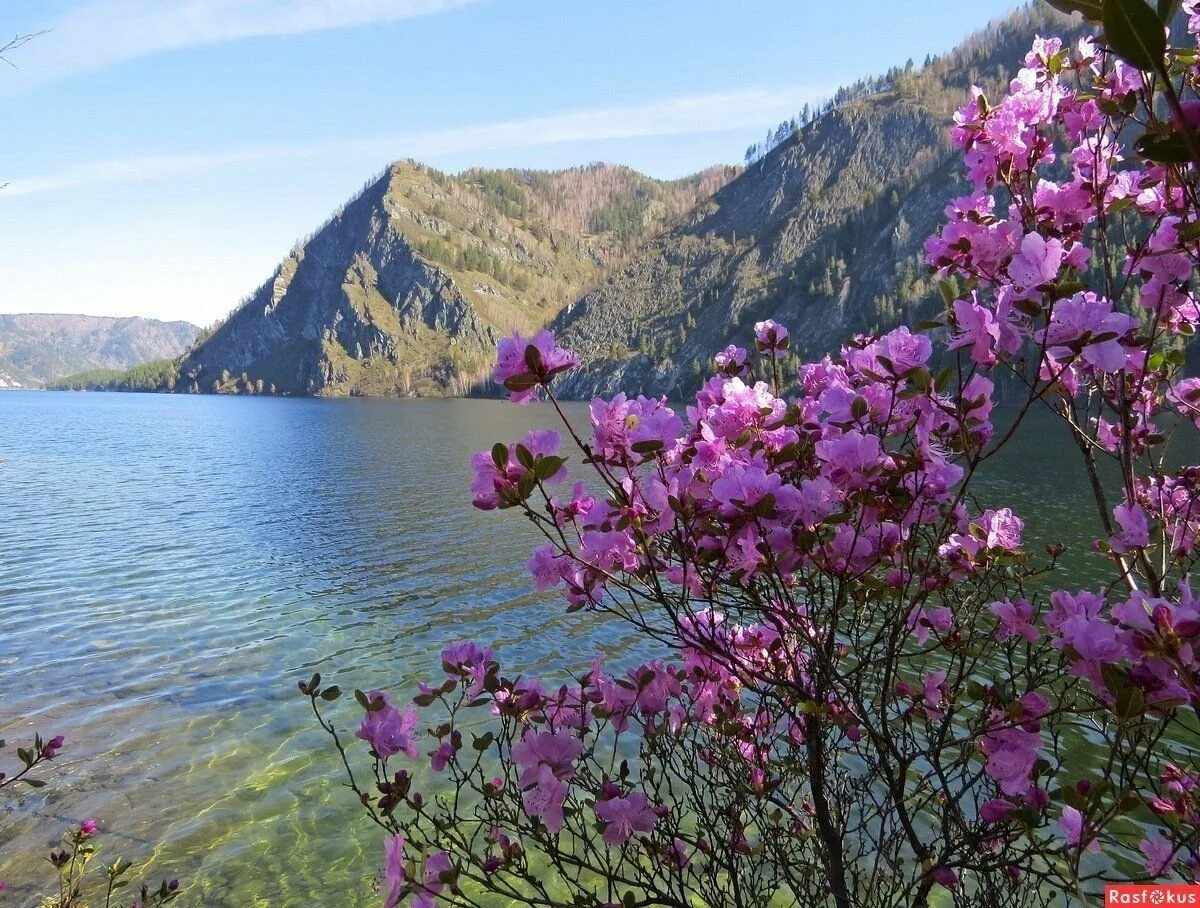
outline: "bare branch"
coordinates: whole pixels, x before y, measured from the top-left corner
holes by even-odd
[[[11,52],[20,48],[34,39],[40,36],[49,33],[45,30],[42,31],[17,35],[0,47],[0,61],[15,69],[18,68],[7,56]]]

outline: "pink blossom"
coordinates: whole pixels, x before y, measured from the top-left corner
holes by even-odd
[[[936,883],[944,888],[952,890],[957,888],[958,884],[958,878],[956,873],[952,868],[940,865],[933,868],[931,872],[931,876]]]
[[[525,500],[521,482],[531,470],[521,459],[526,453],[531,458],[535,468],[542,459],[553,455],[559,450],[560,438],[557,432],[542,429],[529,432],[520,442],[507,446],[501,445],[491,450],[478,452],[470,459],[474,477],[471,487],[474,507],[483,510],[513,507]],[[540,481],[547,483],[561,482],[566,476],[565,468],[561,467]]]
[[[1034,611],[1033,607],[1027,599],[1021,599],[1016,602],[1007,599],[1002,602],[993,603],[989,608],[999,621],[996,636],[997,641],[1003,642],[1015,636],[1020,636],[1030,643],[1036,643],[1040,636],[1039,630],[1031,623]]]
[[[1186,378],[1176,383],[1169,393],[1168,398],[1182,416],[1191,420],[1198,429],[1200,429],[1200,378]]]
[[[603,834],[603,841],[610,845],[622,845],[636,832],[647,833],[652,830],[658,818],[656,813],[649,806],[645,794],[635,791],[626,796],[596,801],[595,812],[598,819],[606,824]]]
[[[1059,827],[1068,845],[1082,847],[1090,853],[1099,853],[1100,846],[1093,833],[1089,829],[1083,814],[1076,808],[1064,805],[1059,822]]]
[[[992,799],[983,804],[980,809],[980,817],[985,823],[992,824],[1004,822],[1016,813],[1018,807],[1009,801],[1002,799]]]
[[[550,833],[559,833],[565,821],[563,809],[568,792],[568,784],[557,776],[550,765],[540,764],[535,768],[526,772],[522,778],[528,780],[523,783],[522,801],[524,809],[530,817],[540,818]]]
[[[1175,849],[1171,842],[1158,834],[1143,839],[1138,847],[1145,858],[1145,866],[1147,874],[1153,879],[1167,874],[1174,860]]]
[[[758,350],[766,356],[775,359],[783,358],[790,344],[789,329],[770,319],[754,324],[754,330]]]
[[[1126,352],[1121,340],[1137,326],[1133,318],[1123,313],[1114,312],[1110,301],[1088,290],[1055,303],[1050,325],[1037,336],[1053,351],[1057,348],[1078,349],[1083,360],[1101,371],[1115,371],[1126,366]]]
[[[948,607],[937,607],[930,609],[920,606],[916,606],[909,615],[907,627],[917,640],[923,646],[928,640],[931,631],[942,634],[949,630],[953,625],[953,614]]]
[[[79,830],[80,835],[86,838],[94,836],[98,830],[98,824],[96,820],[90,818],[84,820],[80,823]]]
[[[1028,233],[1021,242],[1020,251],[1009,263],[1008,272],[1018,293],[1026,295],[1042,285],[1054,282],[1057,278],[1064,256],[1062,243],[1056,239],[1047,239],[1037,233]]]
[[[453,866],[448,853],[444,851],[438,851],[431,855],[426,860],[419,891],[415,892],[411,904],[411,908],[432,908],[436,905],[435,898],[445,887],[449,878],[453,876]]]
[[[418,719],[417,709],[411,706],[402,711],[393,706],[388,695],[380,691],[372,691],[366,695],[370,703],[382,702],[382,708],[369,711],[356,734],[358,738],[369,742],[373,750],[383,762],[399,753],[403,753],[414,760],[418,755],[415,730]]]
[[[1113,552],[1124,553],[1133,548],[1146,547],[1150,543],[1148,517],[1144,509],[1138,505],[1125,502],[1115,508],[1113,512],[1119,531],[1109,539]]]
[[[405,839],[403,835],[397,834],[385,839],[385,868],[384,883],[388,889],[388,893],[385,899],[384,908],[396,908],[399,904],[406,887],[407,881],[404,863],[405,859]]]
[[[734,376],[742,374],[744,370],[748,352],[743,348],[731,344],[715,355],[714,360],[719,372],[726,375]]]
[[[510,398],[514,403],[523,404],[533,399],[537,387],[545,385],[558,373],[577,366],[581,363],[575,354],[557,346],[553,333],[543,329],[531,338],[523,338],[519,332],[498,342],[497,361],[492,376],[494,381],[504,386],[510,393]]]

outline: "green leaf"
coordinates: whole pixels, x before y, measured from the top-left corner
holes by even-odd
[[[488,732],[481,736],[473,736],[473,750],[480,752],[484,752],[490,747],[494,740],[494,736],[492,732]]]
[[[865,398],[856,395],[851,404],[851,414],[856,419],[862,419],[869,411],[869,405]]]
[[[1102,3],[1098,0],[1047,0],[1050,6],[1066,14],[1079,13],[1090,21],[1099,22],[1102,18]]]
[[[1157,12],[1143,0],[1103,0],[1102,12],[1105,40],[1114,51],[1132,65],[1146,72],[1160,72],[1164,67],[1164,59],[1167,48],[1165,30]]]
[[[939,292],[947,309],[951,307],[953,303],[958,297],[958,289],[956,284],[952,281],[943,279],[937,282]]]
[[[1053,288],[1053,299],[1063,299],[1074,295],[1086,289],[1086,285],[1079,281],[1060,281],[1055,284]]]
[[[516,458],[521,467],[527,470],[533,469],[534,465],[534,459],[533,455],[525,445],[518,443],[515,447]]]
[[[508,450],[507,446],[498,442],[491,448],[491,454],[493,462],[497,468],[502,471],[507,468],[508,458]]]
[[[341,694],[340,688],[336,685],[335,685],[323,690],[320,696],[323,700],[331,702],[339,698]]]
[[[922,391],[928,391],[932,385],[933,381],[929,370],[923,367],[920,367],[910,371],[907,377],[912,386]]]
[[[1173,133],[1165,136],[1145,134],[1135,142],[1135,150],[1143,157],[1157,163],[1186,163],[1192,159],[1186,140],[1181,134]]]
[[[536,486],[537,479],[533,473],[525,473],[519,479],[517,483],[517,495],[519,500],[523,501],[527,500]]]
[[[566,462],[566,457],[550,455],[538,457],[535,463],[534,468],[534,472],[538,479],[543,481],[547,481],[557,474]]]
[[[504,381],[504,386],[507,390],[518,392],[528,390],[540,384],[539,380],[533,375],[527,373],[509,377]]]
[[[631,449],[634,453],[645,454],[653,453],[663,447],[663,442],[658,439],[644,439],[632,444]]]
[[[1145,705],[1144,692],[1138,687],[1130,685],[1121,690],[1117,697],[1115,711],[1118,717],[1125,719],[1133,719],[1142,715]]]

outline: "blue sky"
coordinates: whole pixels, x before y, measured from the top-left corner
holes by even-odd
[[[475,0],[2,0],[0,33],[46,32],[9,56],[16,68],[0,67],[0,104],[7,135],[0,161],[0,229],[0,312],[47,311],[181,318],[204,325],[225,314],[266,277],[291,247],[392,159],[413,157],[451,171],[470,166],[564,167],[596,160],[622,162],[659,177],[680,176],[717,162],[739,162],[747,145],[806,102],[821,99],[845,82],[945,50],[1015,4],[1006,0]]]

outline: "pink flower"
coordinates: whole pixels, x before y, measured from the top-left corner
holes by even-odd
[[[867,478],[879,470],[884,464],[884,454],[878,436],[866,435],[856,430],[851,430],[835,438],[826,438],[816,443],[816,454],[823,463],[822,471],[836,486],[851,489],[864,488],[868,483]]]
[[[1136,322],[1131,316],[1113,311],[1112,302],[1087,290],[1055,303],[1050,323],[1044,332],[1038,332],[1038,336],[1060,359],[1069,351],[1079,350],[1081,358],[1098,370],[1110,372],[1126,368],[1126,351],[1121,340],[1136,328]]]
[[[1056,280],[1063,261],[1063,247],[1060,241],[1052,238],[1048,240],[1037,233],[1028,233],[1021,242],[1020,252],[1012,258],[1007,271],[1018,293],[1026,296],[1040,286]]]
[[[418,719],[417,709],[410,706],[402,712],[393,706],[387,694],[379,691],[372,691],[367,696],[370,702],[382,701],[382,708],[368,712],[356,734],[358,738],[369,742],[373,750],[384,763],[398,753],[403,753],[414,760],[418,755],[415,730]]]
[[[1200,429],[1200,378],[1187,378],[1178,382],[1168,394],[1168,398],[1182,416],[1189,419]]]
[[[992,799],[983,804],[980,809],[980,817],[985,823],[992,824],[1003,822],[1016,813],[1018,807],[1009,801],[1002,799]]]
[[[453,730],[449,741],[443,741],[436,750],[430,753],[432,769],[437,772],[442,772],[462,746],[462,736],[458,730]]]
[[[442,666],[448,677],[456,677],[470,680],[467,690],[468,696],[475,697],[482,691],[488,670],[494,663],[494,652],[491,647],[481,648],[471,641],[463,641],[452,644],[442,651]]]
[[[522,775],[524,789],[522,795],[522,803],[526,813],[531,817],[540,818],[550,833],[557,833],[561,830],[565,820],[563,810],[568,791],[567,783],[556,776],[552,767],[542,764]]]
[[[931,872],[931,876],[936,883],[944,888],[952,890],[958,887],[958,879],[957,875],[953,869],[942,865],[933,868]]]
[[[434,908],[436,903],[434,899],[444,888],[454,874],[449,854],[444,851],[437,851],[426,860],[420,891],[414,894],[411,908]]]
[[[542,429],[530,431],[520,442],[510,445],[497,445],[491,450],[476,452],[470,462],[475,475],[471,486],[474,507],[483,510],[514,507],[524,501],[534,486],[529,485],[530,459],[535,476],[541,476],[544,483],[562,482],[566,475],[565,467],[561,466],[550,475],[535,472],[543,459],[552,456],[559,450],[560,438],[557,431]]]
[[[939,708],[945,693],[945,681],[947,673],[944,669],[926,673],[922,680],[922,704],[928,717],[935,721],[943,716],[944,712]]]
[[[1114,552],[1123,553],[1133,548],[1145,547],[1150,543],[1148,516],[1143,508],[1138,505],[1126,502],[1114,508],[1113,514],[1120,531],[1110,537],[1110,544]]]
[[[999,621],[996,636],[997,641],[1003,642],[1015,636],[1020,636],[1030,643],[1036,643],[1040,636],[1039,630],[1031,623],[1034,610],[1030,602],[1024,598],[1015,603],[1007,599],[1002,602],[993,603],[989,608]]]
[[[894,374],[901,375],[913,368],[927,363],[932,353],[932,343],[924,334],[914,334],[905,326],[900,326],[879,339],[876,345],[879,356],[886,357],[891,364]]]
[[[747,357],[747,350],[733,345],[728,345],[725,349],[715,355],[714,360],[718,370],[723,374],[733,376],[740,375],[744,371]]]
[[[658,818],[656,813],[649,806],[646,796],[640,792],[633,792],[625,797],[617,797],[596,802],[595,811],[598,819],[607,824],[604,830],[603,841],[610,845],[618,845],[626,843],[634,832],[648,833],[652,830]]]
[[[928,609],[921,606],[916,606],[909,615],[907,625],[909,631],[916,637],[919,644],[924,645],[928,640],[931,631],[941,634],[949,630],[953,625],[953,614],[949,608],[944,606]]]
[[[558,373],[578,366],[581,360],[573,353],[557,346],[552,331],[542,330],[531,338],[523,338],[519,332],[500,341],[497,351],[497,362],[493,372],[493,380],[502,385],[510,392],[510,398],[514,403],[523,404],[533,399],[536,387],[546,385]]]
[[[385,851],[385,864],[384,883],[388,888],[388,893],[385,899],[384,908],[397,908],[407,883],[404,865],[405,857],[405,840],[403,835],[397,834],[385,839],[384,845]]]
[[[569,777],[573,772],[573,763],[582,755],[583,745],[579,738],[567,731],[556,730],[535,732],[527,731],[522,738],[512,749],[512,758],[515,763],[527,772],[541,765],[547,766],[563,777]]]
[[[98,824],[96,820],[91,818],[81,821],[79,828],[79,832],[82,837],[89,838],[95,835],[98,830]]]
[[[1059,822],[1059,827],[1068,845],[1083,847],[1090,853],[1097,853],[1101,850],[1099,843],[1088,829],[1084,816],[1078,809],[1070,806],[1064,806]]]
[[[768,319],[755,324],[754,329],[757,347],[760,352],[769,358],[778,359],[783,357],[790,344],[788,329],[773,320]]]
[[[1145,857],[1145,865],[1147,874],[1153,878],[1159,877],[1167,874],[1174,860],[1175,848],[1169,840],[1165,839],[1160,834],[1156,834],[1151,837],[1144,838],[1140,844],[1139,849]]]
[[[63,747],[65,742],[64,736],[58,735],[53,738],[49,741],[44,743],[41,754],[44,759],[53,759]]]

